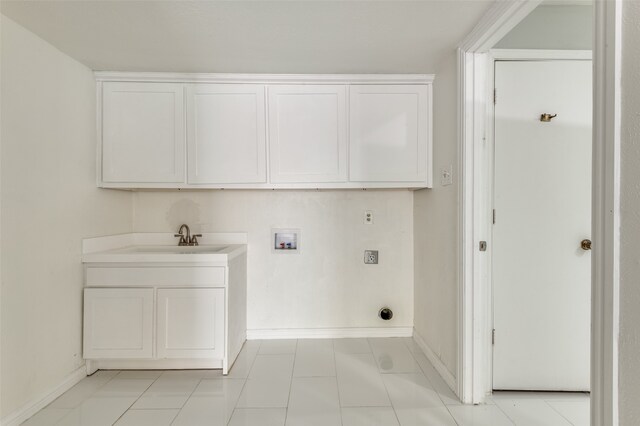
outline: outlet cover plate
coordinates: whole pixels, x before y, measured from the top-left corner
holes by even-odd
[[[371,225],[373,224],[374,217],[373,216],[373,211],[369,210],[365,210],[364,215],[364,224]]]
[[[367,264],[378,264],[378,251],[376,250],[365,250],[364,253],[364,263]]]

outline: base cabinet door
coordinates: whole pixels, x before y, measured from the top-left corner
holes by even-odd
[[[224,333],[224,289],[218,288],[184,288],[180,289],[158,289],[157,294],[157,358],[172,358],[176,359],[197,358],[223,358],[225,338]]]
[[[83,358],[88,359],[107,359],[122,358],[126,359],[149,358],[153,357],[153,317],[154,289],[124,288],[86,288],[84,292],[84,351]]]

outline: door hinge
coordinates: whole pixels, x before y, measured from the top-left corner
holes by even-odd
[[[485,241],[480,241],[479,244],[479,251],[484,252],[487,250],[487,242]]]
[[[497,103],[497,89],[494,88],[493,95],[493,102],[495,106]]]
[[[492,345],[495,345],[495,334],[496,330],[494,328],[492,331],[492,335],[491,342],[492,340]]]
[[[496,211],[494,208],[492,211],[492,224],[495,224],[496,222]]]

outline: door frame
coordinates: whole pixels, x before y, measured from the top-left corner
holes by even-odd
[[[488,66],[490,59],[489,49],[540,4],[540,0],[496,2],[458,49],[459,193],[459,250],[458,259],[459,281],[457,393],[463,403],[483,403],[491,388],[491,358],[490,263],[491,245],[486,253],[478,250],[479,241],[489,241],[491,196],[486,149],[490,108],[492,104]],[[596,426],[618,426],[618,366],[619,294],[619,231],[621,18],[622,0],[594,0],[593,93],[593,149],[592,252],[591,403],[591,425]]]
[[[500,98],[500,93],[495,91],[495,63],[499,61],[503,62],[508,61],[551,61],[555,60],[574,61],[593,61],[593,52],[589,50],[554,50],[532,49],[492,49],[487,52],[487,81],[490,98],[486,111],[485,145],[482,159],[484,163],[482,169],[486,176],[484,180],[487,184],[481,188],[481,192],[478,196],[487,199],[482,206],[492,212],[494,207],[495,183],[495,101]],[[489,317],[487,321],[491,330],[494,329],[493,270],[493,221],[491,217],[483,223],[487,244],[487,250],[484,255],[486,263],[486,291],[487,295],[485,308]],[[487,363],[485,364],[487,379],[486,395],[493,391],[493,353],[494,347],[492,342],[488,347]]]

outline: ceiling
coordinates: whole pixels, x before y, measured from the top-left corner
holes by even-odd
[[[437,72],[439,63],[472,29],[493,2],[485,0],[369,1],[136,1],[48,1],[2,0],[2,13],[46,40],[61,50],[94,70],[261,73],[426,73]]]

